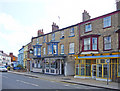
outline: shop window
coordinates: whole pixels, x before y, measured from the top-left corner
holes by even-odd
[[[79,64],[76,64],[76,75],[79,75]]]
[[[81,64],[81,76],[84,76],[85,74],[85,64]]]
[[[98,64],[97,67],[97,77],[102,77],[102,64]]]
[[[56,68],[56,63],[53,59],[51,62],[51,68]]]
[[[91,65],[90,64],[86,64],[86,76],[91,76]]]
[[[46,69],[46,72],[49,72],[49,69]]]
[[[105,59],[100,59],[100,63],[105,63]]]
[[[54,73],[54,70],[51,69],[51,73]]]
[[[105,63],[103,66],[103,77],[106,78],[107,78],[108,73],[107,75],[108,72],[107,71],[107,65]]]
[[[82,63],[82,60],[79,60],[79,63]]]
[[[49,68],[49,61],[47,60],[45,64],[45,67],[48,68]]]
[[[91,63],[91,60],[86,60],[86,63]]]

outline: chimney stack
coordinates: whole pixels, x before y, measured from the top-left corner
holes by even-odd
[[[120,10],[120,0],[116,0],[116,6],[117,10]]]
[[[43,29],[39,30],[38,31],[38,36],[43,35],[44,34]]]
[[[89,12],[88,14],[86,10],[84,10],[83,14],[82,12],[83,18],[83,22],[89,20],[91,16],[90,17]]]
[[[55,25],[57,24],[53,22],[52,27],[52,32],[56,30],[59,30],[59,26],[57,25]]]

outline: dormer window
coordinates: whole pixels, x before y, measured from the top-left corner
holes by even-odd
[[[89,24],[85,25],[85,32],[93,31],[92,30],[92,26],[89,22]]]

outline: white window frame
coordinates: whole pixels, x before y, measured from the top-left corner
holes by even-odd
[[[92,50],[97,50],[97,37],[92,37],[92,46]],[[93,41],[94,38],[96,40]]]
[[[65,45],[61,44],[61,54],[64,54],[64,46]]]
[[[111,37],[109,36],[105,37],[104,38],[104,50],[108,50],[111,49]],[[110,39],[109,40],[109,38],[110,38]]]
[[[91,39],[90,38],[86,38],[82,41],[84,41],[84,50],[90,50],[91,48]]]
[[[74,28],[71,28],[70,31],[70,36],[74,36]]]
[[[74,43],[70,43],[69,46],[69,53],[74,53]]]
[[[107,16],[109,17],[105,17],[103,20],[103,24],[104,28],[112,26],[111,25],[111,16]]]
[[[92,24],[90,23],[88,24],[86,24],[85,27],[85,32],[93,31],[92,30]]]

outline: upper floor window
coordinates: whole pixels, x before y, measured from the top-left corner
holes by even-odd
[[[109,36],[105,37],[104,38],[104,50],[108,50],[111,49],[111,37]]]
[[[98,38],[96,37],[88,37],[90,38],[85,38],[83,41],[83,51],[89,51],[98,50]]]
[[[52,45],[50,43],[48,46],[48,54],[52,54]]]
[[[39,38],[37,38],[37,40],[36,44],[39,44]]]
[[[70,43],[69,46],[69,53],[74,53],[74,43]]]
[[[87,24],[86,26],[85,24],[85,32],[93,31],[92,30],[92,25],[91,24]]]
[[[41,54],[41,48],[38,48],[38,56],[42,55]]]
[[[107,16],[109,17],[106,17],[102,20],[104,20],[104,28],[112,26],[111,25],[111,16]]]
[[[71,28],[70,31],[70,36],[74,36],[74,28]]]
[[[64,46],[65,45],[61,44],[61,54],[64,54]]]
[[[37,54],[37,48],[34,48],[34,56],[38,55]]]
[[[64,38],[64,31],[61,31],[61,38]]]
[[[46,36],[43,37],[43,42],[46,42]]]
[[[46,50],[44,46],[43,51],[43,55],[47,54],[46,53]]]
[[[53,45],[53,54],[57,54],[57,45]]]
[[[53,33],[52,36],[52,41],[55,41],[55,33]]]
[[[84,38],[84,50],[90,50],[90,38],[86,38],[85,40]]]

